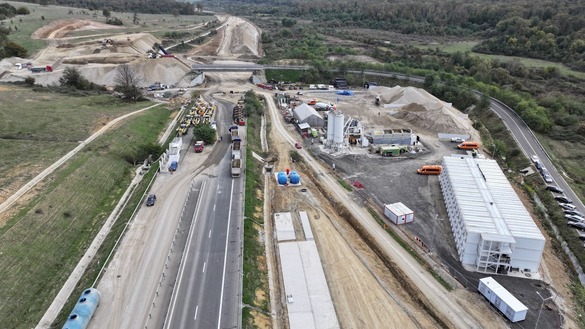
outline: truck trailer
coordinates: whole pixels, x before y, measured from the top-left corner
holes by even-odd
[[[239,137],[233,141],[232,144],[232,159],[240,158],[241,156],[241,140]]]
[[[237,158],[238,159],[232,159],[231,162],[231,173],[232,177],[240,177],[241,173],[241,159]]]

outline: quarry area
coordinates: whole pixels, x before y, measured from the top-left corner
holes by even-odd
[[[262,193],[268,204],[264,214],[266,225],[267,262],[273,278],[270,294],[273,301],[272,323],[258,318],[259,327],[290,328],[284,320],[287,314],[287,301],[273,224],[275,213],[293,212],[297,240],[307,240],[298,222],[297,212],[305,212],[310,224],[340,328],[410,328],[459,327],[455,314],[436,297],[421,290],[419,278],[412,276],[408,269],[398,267],[393,256],[382,257],[378,238],[368,234],[346,205],[334,199],[332,190],[342,190],[340,185],[329,185],[321,178],[326,175],[351,186],[346,197],[365,215],[372,208],[383,218],[385,204],[403,203],[415,212],[415,222],[397,227],[386,218],[384,225],[393,227],[397,235],[409,243],[419,256],[454,289],[442,292],[480,328],[519,328],[501,316],[477,292],[476,280],[487,275],[470,272],[460,263],[437,176],[417,175],[417,169],[427,165],[440,165],[444,156],[458,154],[471,157],[471,152],[459,150],[451,138],[481,141],[467,114],[419,88],[398,86],[378,86],[353,88],[351,94],[339,93],[335,90],[267,91],[251,83],[249,73],[218,72],[205,74],[205,83],[196,86],[191,83],[196,76],[191,70],[192,63],[237,63],[261,58],[260,29],[240,18],[219,16],[222,23],[216,36],[188,53],[170,57],[148,58],[147,54],[159,40],[148,33],[102,35],[101,30],[112,26],[89,21],[66,20],[55,22],[36,31],[31,37],[50,40],[49,46],[31,59],[5,59],[0,62],[0,82],[22,81],[30,75],[38,85],[56,85],[64,69],[70,66],[78,68],[84,77],[94,83],[110,87],[114,85],[118,65],[127,64],[141,75],[141,88],[157,82],[204,92],[212,90],[222,99],[234,103],[250,88],[264,97],[269,130],[266,147],[275,171],[295,170],[301,177],[301,186],[280,186],[267,174],[267,189]],[[569,281],[558,259],[549,249],[545,249],[541,270],[533,276],[546,282],[502,276],[495,277],[516,297],[533,294],[521,300],[534,312],[541,304],[534,291],[544,294],[549,284],[556,288],[555,304],[549,301],[541,319],[541,328],[554,327],[558,305],[566,306]],[[333,113],[328,121],[340,113],[344,115],[343,133],[349,142],[338,141],[326,128],[328,113]],[[37,73],[16,68],[16,64],[29,62],[37,66],[51,66],[51,71]],[[303,115],[310,127],[299,127],[294,108],[310,106]],[[95,32],[95,39],[69,37],[68,32],[82,30]],[[408,143],[371,143],[394,134]],[[129,269],[138,261],[129,250],[118,250],[126,256]],[[131,246],[142,245],[141,235],[133,232]],[[292,161],[290,150],[301,152],[304,161]],[[480,146],[478,153],[489,158],[489,150]],[[309,150],[317,161],[310,160]],[[117,280],[111,276],[104,279]]]

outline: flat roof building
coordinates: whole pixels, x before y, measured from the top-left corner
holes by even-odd
[[[443,160],[443,172],[440,176],[440,182],[459,258],[463,265],[472,266],[477,272],[492,273],[506,273],[513,270],[521,270],[527,272],[538,272],[545,243],[545,239],[495,160],[453,156],[445,156]]]

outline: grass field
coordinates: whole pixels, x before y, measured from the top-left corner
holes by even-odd
[[[27,328],[34,327],[89,244],[121,196],[133,174],[132,166],[122,159],[122,155],[134,145],[155,141],[159,132],[168,121],[169,112],[160,106],[130,119],[96,140],[43,182],[42,192],[36,196],[0,228],[0,275],[3,283],[0,287],[0,328]],[[87,137],[101,116],[114,117],[149,104],[117,104],[111,96],[73,97],[49,94],[35,94],[40,102],[29,108],[5,109],[1,112],[2,122],[11,122],[0,130],[5,134],[9,132],[14,135],[27,133],[35,136],[39,139],[20,141],[22,157],[30,157],[35,150],[42,150],[31,163],[43,163],[41,170],[54,159],[74,146],[76,141]],[[2,166],[9,166],[7,156],[1,155]],[[13,147],[12,152],[17,153],[18,147]],[[8,145],[12,140],[4,140]],[[14,120],[19,117],[27,120]]]
[[[466,42],[461,42],[445,44],[431,45],[422,45],[418,48],[429,49],[438,49],[447,53],[464,52],[470,51],[474,55],[484,59],[490,59],[504,61],[518,61],[527,67],[534,67],[538,68],[555,67],[565,76],[573,76],[580,79],[585,79],[585,73],[573,70],[560,63],[528,58],[513,56],[495,55],[472,52],[472,48],[479,42],[473,41],[464,41]]]
[[[4,200],[9,194],[19,188],[55,161],[77,146],[78,142],[86,139],[89,135],[103,126],[106,122],[122,115],[150,105],[148,102],[136,103],[124,103],[110,95],[99,95],[83,97],[74,97],[53,93],[34,92],[30,89],[12,86],[2,86],[0,94],[0,104],[11,104],[0,108],[0,172],[9,174],[0,176],[0,201]]]
[[[105,23],[106,19],[103,15],[101,10],[97,11],[93,11],[85,9],[56,6],[42,6],[38,4],[8,1],[8,3],[17,8],[22,6],[26,7],[31,11],[30,15],[22,15],[6,20],[5,26],[13,28],[13,32],[9,35],[9,39],[19,44],[27,49],[30,56],[48,45],[46,40],[31,39],[31,34],[39,28],[56,20],[65,19],[79,19],[90,20]],[[171,14],[165,15],[138,14],[140,21],[140,25],[132,24],[133,13],[112,13],[112,16],[121,19],[124,24],[122,29],[115,28],[107,30],[82,31],[71,34],[71,36],[108,33],[150,32],[155,36],[160,37],[167,31],[181,30],[188,26],[215,19],[215,16],[181,16],[175,17]]]

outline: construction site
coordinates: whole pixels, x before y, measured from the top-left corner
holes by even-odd
[[[306,90],[300,95],[278,95],[250,83],[250,74],[229,72],[207,73],[204,84],[192,85],[191,62],[211,62],[213,56],[222,57],[215,62],[232,61],[261,57],[260,29],[245,20],[233,17],[222,17],[223,26],[215,38],[187,54],[171,56],[148,55],[159,40],[147,33],[108,36],[78,43],[66,38],[67,31],[84,28],[100,29],[100,23],[71,21],[44,27],[32,36],[56,41],[32,60],[35,66],[51,66],[51,72],[33,72],[16,66],[29,60],[13,58],[0,61],[1,82],[16,82],[32,75],[39,85],[56,85],[65,67],[77,67],[86,79],[97,84],[111,86],[115,84],[116,67],[125,63],[142,75],[141,87],[147,87],[154,82],[214,92],[214,96],[235,106],[230,110],[236,131],[246,125],[241,95],[251,89],[264,98],[265,113],[263,129],[267,129],[270,137],[264,142],[265,152],[271,155],[274,171],[266,176],[266,190],[257,192],[264,200],[266,260],[271,279],[270,291],[256,293],[271,295],[271,320],[259,313],[255,323],[262,328],[518,328],[497,313],[477,292],[477,281],[487,275],[471,271],[461,264],[438,177],[418,175],[416,169],[426,165],[440,165],[445,157],[453,155],[472,157],[471,152],[459,151],[451,138],[480,141],[480,137],[466,114],[420,88],[396,86],[378,86],[354,88],[351,93],[340,94],[335,90]],[[568,292],[561,287],[569,281],[553,253],[545,249],[542,262],[532,278],[501,276],[495,278],[517,296],[544,292],[546,287],[535,285],[533,279],[540,279],[558,287],[559,303]],[[182,139],[188,129],[199,124],[212,124],[217,110],[216,105],[202,98],[183,105],[177,136],[165,154],[161,168],[167,168],[172,161],[179,161]],[[400,203],[414,214],[413,220],[405,220],[401,226],[385,217],[385,205]],[[398,236],[426,263],[422,265],[391,237]],[[550,315],[540,323],[552,324],[559,307],[550,302]],[[524,300],[533,316],[540,305],[540,299]],[[292,162],[290,151],[301,153],[302,161]],[[140,235],[133,235],[133,246],[144,243]],[[284,182],[280,185],[279,171],[287,174]],[[137,261],[128,256],[128,269]],[[305,287],[299,281],[298,272],[304,275]],[[316,305],[327,311],[314,312]],[[340,186],[340,181],[350,187],[346,190]],[[377,223],[372,214],[377,214],[380,219]],[[112,276],[103,280],[117,280]]]

